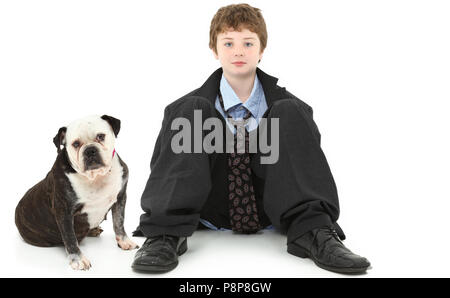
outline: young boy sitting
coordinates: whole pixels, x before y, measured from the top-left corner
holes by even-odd
[[[341,273],[364,273],[370,265],[367,259],[352,253],[342,242],[346,237],[336,221],[339,215],[339,205],[336,187],[326,159],[320,145],[320,134],[312,116],[312,108],[277,84],[278,79],[263,72],[258,67],[267,43],[267,34],[265,22],[259,10],[246,4],[221,7],[211,21],[209,45],[222,67],[215,71],[202,86],[170,104],[165,109],[164,118],[151,161],[151,173],[141,199],[141,204],[144,211],[134,235],[148,237],[142,247],[136,254],[132,268],[149,272],[165,272],[174,269],[178,263],[178,257],[187,250],[187,239],[199,226],[215,229],[230,229],[237,233],[255,233],[262,229],[272,226],[287,233],[287,252],[302,258],[311,258],[320,268]],[[201,146],[207,134],[203,130],[199,145],[194,130],[199,111],[203,119],[217,119],[223,126],[222,136],[228,133],[233,136],[232,150],[214,151],[203,149],[191,153],[187,150],[174,150],[174,139],[178,132],[173,129],[175,120],[183,118],[190,122],[194,137],[183,141],[183,146],[193,144]],[[251,150],[253,135],[261,131],[270,132],[271,146],[277,145],[278,154],[274,154],[276,161],[267,162],[267,150]],[[219,149],[222,143],[229,147],[228,141],[214,140]],[[262,125],[261,119],[267,120],[267,125]]]

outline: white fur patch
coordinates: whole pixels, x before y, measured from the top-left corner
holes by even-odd
[[[67,126],[67,130],[64,141],[66,144],[67,153],[72,167],[79,173],[92,180],[94,180],[98,174],[103,175],[102,171],[108,170],[110,165],[111,157],[114,149],[115,137],[110,125],[98,115],[92,115],[74,121]],[[105,166],[97,171],[86,171],[84,163],[84,157],[83,153],[86,148],[91,146],[94,146],[98,151]],[[96,139],[98,134],[104,134],[105,136],[104,141],[101,142]],[[78,143],[78,147],[74,148],[73,144],[76,140]]]
[[[103,175],[97,175],[94,180],[89,179],[85,176],[78,173],[74,173],[66,174],[79,200],[77,203],[85,204],[80,213],[87,213],[88,217],[88,221],[91,229],[99,226],[99,225],[104,219],[107,212],[117,200],[117,196],[123,186],[124,182],[122,178],[123,173],[123,169],[120,163],[117,154],[113,158],[110,171]]]
[[[69,256],[68,254],[69,263],[73,270],[88,270],[91,268],[91,264],[89,260],[84,256],[82,255],[70,254]]]

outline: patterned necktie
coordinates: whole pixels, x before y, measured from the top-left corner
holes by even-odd
[[[231,226],[233,231],[249,234],[254,233],[261,229],[258,216],[255,195],[252,180],[252,171],[250,165],[249,142],[249,134],[245,128],[245,126],[251,115],[248,109],[242,120],[234,120],[232,116],[225,110],[222,96],[219,90],[219,100],[222,108],[231,124],[237,128],[234,138],[234,153],[227,153],[228,171],[228,187],[229,213]],[[242,145],[245,145],[245,153],[237,153],[242,151]],[[244,136],[239,129],[240,126],[244,128]]]

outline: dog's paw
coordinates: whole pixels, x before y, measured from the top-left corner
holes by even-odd
[[[90,266],[91,268],[91,264],[90,262],[87,258],[82,255],[71,254],[67,257],[69,258],[69,263],[73,270],[89,270]]]
[[[116,240],[119,247],[124,250],[130,250],[135,249],[140,247],[136,244],[126,236],[116,236]]]
[[[87,235],[89,237],[99,237],[100,235],[103,231],[104,230],[99,227],[95,227],[97,228],[90,229]]]

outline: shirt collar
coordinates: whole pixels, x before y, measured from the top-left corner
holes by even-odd
[[[225,111],[227,111],[231,108],[240,104],[242,104],[242,102],[235,93],[231,86],[229,84],[224,75],[222,74],[220,85],[220,91],[222,95]],[[255,77],[253,88],[250,96],[243,105],[245,107],[249,110],[254,117],[257,117],[259,107],[261,99],[262,91],[262,87],[258,79],[258,76]]]

